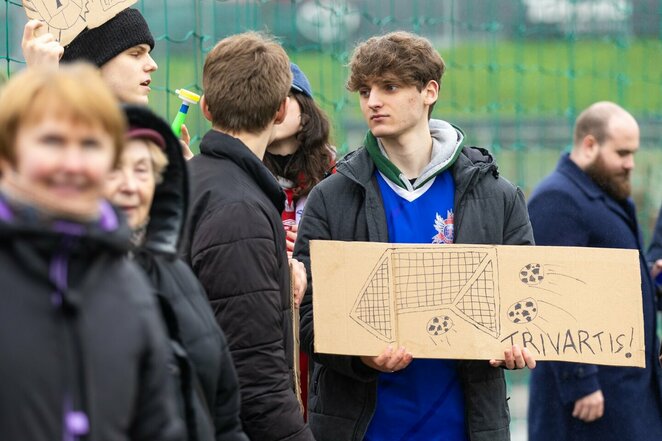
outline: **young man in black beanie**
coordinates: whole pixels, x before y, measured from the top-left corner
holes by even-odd
[[[92,29],[86,29],[64,48],[49,32],[37,37],[35,33],[45,24],[37,20],[31,20],[25,26],[22,46],[25,59],[28,67],[55,68],[59,62],[89,61],[99,67],[103,78],[120,102],[147,105],[152,73],[159,67],[149,54],[155,45],[154,39],[144,18],[138,10],[130,8],[124,10],[102,25]]]
[[[78,61],[86,61],[96,65],[100,69],[102,77],[121,103],[147,105],[152,73],[158,69],[158,65],[149,54],[155,46],[155,42],[147,23],[141,13],[136,9],[128,8],[98,27],[84,30],[64,48],[49,32],[37,37],[36,32],[45,24],[37,20],[31,20],[25,25],[22,46],[24,57],[29,68],[55,69],[60,62],[67,63]],[[182,125],[182,151],[186,160],[192,158],[193,154],[189,147],[190,137],[187,127]]]

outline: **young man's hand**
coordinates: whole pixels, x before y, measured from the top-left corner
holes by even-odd
[[[518,345],[513,345],[511,348],[504,351],[504,360],[496,360],[494,359],[490,360],[490,365],[494,367],[498,367],[505,366],[508,370],[517,369],[521,369],[525,367],[532,369],[536,367],[536,361],[534,357],[527,348],[520,349]]]
[[[22,41],[22,50],[28,68],[57,69],[60,60],[64,52],[63,46],[57,41],[53,35],[47,32],[39,36],[36,35],[38,30],[46,25],[41,21],[32,19],[25,26]]]
[[[653,264],[651,268],[651,275],[654,280],[662,271],[662,259],[657,259]]]
[[[293,307],[298,308],[305,294],[307,287],[307,275],[305,265],[297,260],[290,257],[289,262],[291,271],[293,291],[294,293],[294,303]]]
[[[185,160],[189,160],[193,158],[194,154],[189,147],[191,138],[190,139],[190,134],[186,126],[183,123],[181,130],[181,137],[180,141],[182,148],[182,153]]]
[[[286,231],[286,245],[287,249],[288,257],[292,257],[293,252],[297,236],[298,226],[295,224],[289,227]]]
[[[601,390],[595,392],[585,396],[576,401],[574,407],[572,415],[575,418],[588,423],[595,421],[603,416],[604,412],[604,397]]]
[[[411,363],[413,356],[410,352],[407,352],[405,348],[401,346],[396,352],[392,346],[388,346],[380,355],[375,357],[371,356],[361,356],[361,361],[368,366],[376,370],[387,373],[392,373],[404,369]]]

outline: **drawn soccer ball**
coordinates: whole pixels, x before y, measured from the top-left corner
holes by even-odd
[[[537,285],[541,283],[544,279],[543,268],[540,264],[536,263],[532,263],[527,265],[520,270],[519,276],[522,283],[529,285]]]
[[[532,298],[527,298],[517,302],[510,307],[507,314],[509,320],[516,324],[526,324],[537,318],[538,308],[536,301]]]
[[[449,331],[453,326],[453,322],[451,318],[447,316],[439,317],[436,316],[430,319],[427,325],[427,332],[432,336],[437,336],[442,335]]]

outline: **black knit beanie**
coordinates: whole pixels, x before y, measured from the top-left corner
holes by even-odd
[[[155,44],[154,39],[144,18],[137,9],[130,8],[124,10],[101,26],[91,29],[86,29],[75,38],[70,44],[65,47],[61,62],[65,63],[84,60],[89,61],[100,67],[120,53],[139,44],[148,44],[152,50]]]

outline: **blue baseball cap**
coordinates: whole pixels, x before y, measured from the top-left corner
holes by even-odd
[[[312,92],[310,83],[306,76],[296,64],[291,62],[291,71],[293,75],[292,85],[291,88],[313,99]]]

